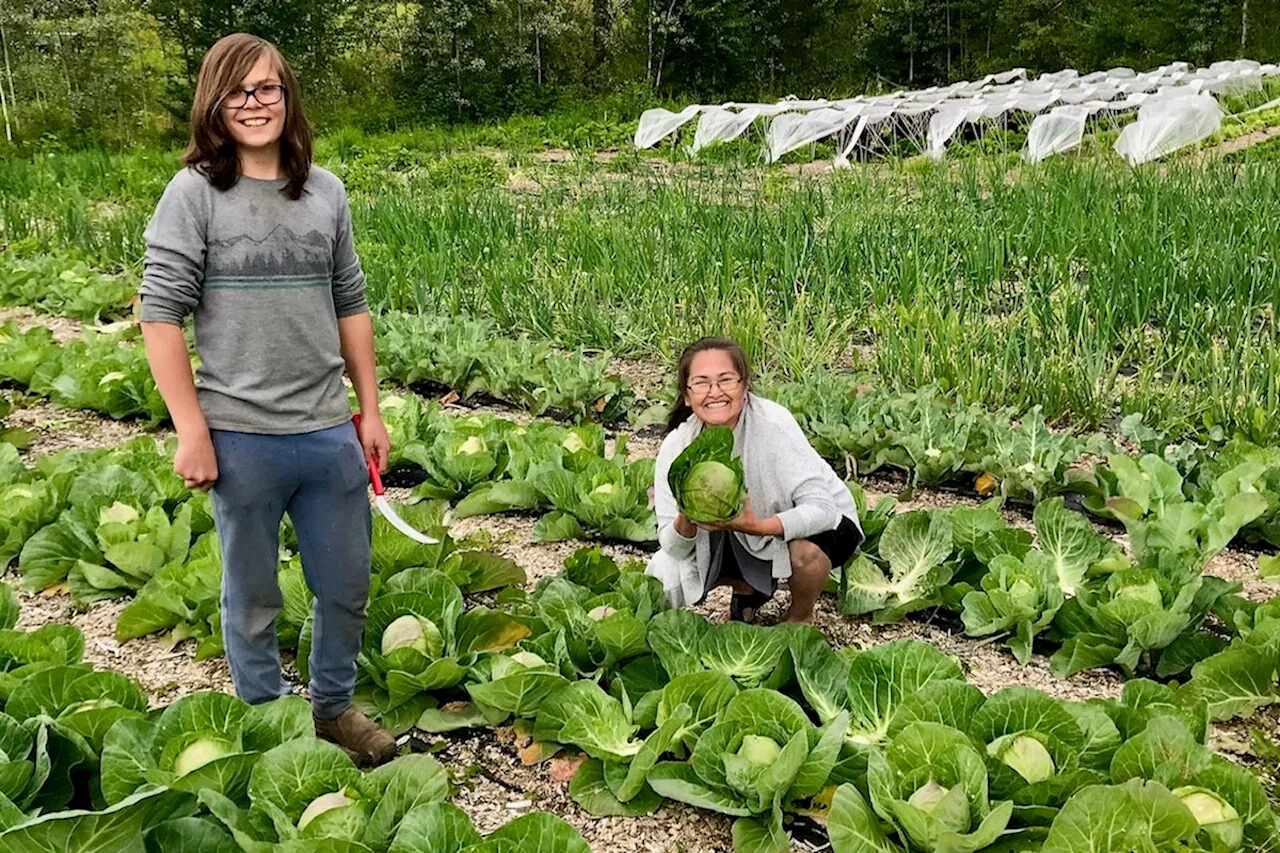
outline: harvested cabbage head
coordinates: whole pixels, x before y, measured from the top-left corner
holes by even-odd
[[[726,465],[715,461],[700,462],[692,468],[686,480],[682,497],[689,509],[702,519],[731,520],[740,508],[737,500],[741,487],[737,474]]]
[[[746,496],[745,479],[741,460],[733,457],[733,433],[728,427],[711,427],[703,430],[672,464],[668,477],[668,483],[681,511],[689,520],[700,523],[715,523],[731,520],[741,512]]]

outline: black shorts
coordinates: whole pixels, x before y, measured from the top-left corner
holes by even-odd
[[[843,567],[854,555],[864,540],[864,536],[858,526],[847,516],[842,518],[837,528],[812,535],[804,540],[816,545],[829,559],[833,569]],[[742,570],[730,542],[726,541],[723,550],[717,583],[724,580],[745,580],[760,591],[769,594],[776,588],[776,581],[769,577],[770,589],[759,589],[766,581],[755,572],[751,578],[744,578]]]
[[[836,529],[815,534],[807,539],[821,549],[830,561],[833,569],[843,567],[853,557],[865,538],[857,525],[846,516],[841,518],[840,524]]]

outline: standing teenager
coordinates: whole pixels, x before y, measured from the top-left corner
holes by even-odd
[[[237,695],[252,704],[269,701],[290,692],[281,673],[275,622],[283,603],[277,580],[279,526],[286,512],[296,528],[306,581],[315,596],[310,694],[317,735],[341,745],[361,764],[376,764],[395,754],[395,740],[351,704],[369,586],[371,518],[367,494],[367,461],[385,469],[390,442],[378,408],[373,334],[344,186],[335,176],[311,163],[311,136],[294,74],[275,46],[256,36],[235,33],[216,42],[201,63],[182,170],[170,181],[145,232],[146,254],[141,288],[142,328],[149,363],[179,436],[174,468],[189,487],[210,490],[224,566],[221,605],[225,649]],[[182,323],[193,314],[195,345],[200,361],[194,381]],[[363,416],[357,435],[342,378],[346,369]]]

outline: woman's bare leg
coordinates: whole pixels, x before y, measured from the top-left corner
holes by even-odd
[[[789,543],[792,574],[789,583],[791,594],[791,603],[785,622],[809,622],[812,618],[814,608],[831,571],[831,562],[820,548],[807,540],[796,540]]]

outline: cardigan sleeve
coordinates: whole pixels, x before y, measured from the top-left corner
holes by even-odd
[[[679,432],[672,432],[664,440],[655,464],[654,483],[655,510],[658,526],[658,539],[660,547],[671,556],[681,560],[688,558],[694,554],[696,537],[684,537],[676,529],[674,523],[679,510],[675,499],[668,482],[668,473],[673,462],[682,450]]]
[[[775,424],[774,465],[775,476],[783,492],[788,495],[793,506],[777,514],[783,528],[783,539],[788,542],[809,537],[838,527],[843,513],[832,499],[830,488],[830,467],[813,448],[791,414],[782,408]]]

